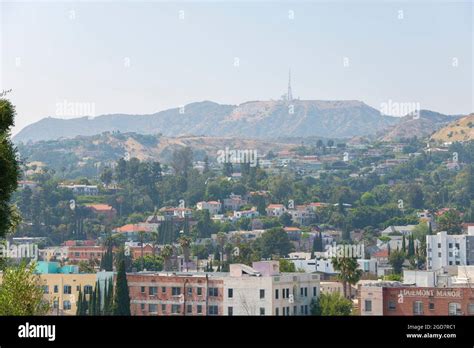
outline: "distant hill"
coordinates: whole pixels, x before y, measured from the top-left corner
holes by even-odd
[[[411,138],[415,136],[419,138],[427,137],[445,125],[459,118],[459,116],[450,116],[427,110],[420,110],[419,114],[415,115],[408,115],[400,119],[400,122],[393,126],[389,127],[379,139],[383,141],[397,141],[404,139]]]
[[[432,135],[431,139],[437,141],[441,142],[470,141],[474,140],[474,112],[453,122],[440,129]]]
[[[257,138],[300,137],[312,136],[342,138],[347,137],[373,135],[399,122],[399,118],[381,115],[379,111],[359,101],[336,101],[294,100],[289,104],[283,101],[252,101],[237,105],[223,105],[208,101],[189,104],[182,110],[175,108],[148,115],[127,115],[123,114],[105,115],[92,118],[84,117],[66,120],[48,117],[26,127],[13,138],[16,143],[29,141],[52,140],[60,138],[72,138],[79,135],[84,136],[94,135],[109,131],[132,132],[143,134],[160,134],[171,137],[191,135],[204,136]]]
[[[271,150],[275,152],[295,148],[294,144],[242,138],[189,136],[173,138],[156,135],[146,135],[134,133],[112,133],[108,132],[100,135],[88,136],[81,136],[71,139],[65,139],[42,141],[31,144],[19,143],[18,148],[21,158],[27,162],[41,162],[58,171],[63,171],[90,174],[98,173],[96,167],[111,166],[119,159],[128,155],[143,160],[153,160],[165,163],[171,160],[173,151],[178,148],[188,146],[192,148],[196,160],[202,160],[207,155],[211,161],[215,161],[219,150],[225,150],[227,146],[231,150],[235,149],[244,150],[257,150],[258,155],[265,155]]]

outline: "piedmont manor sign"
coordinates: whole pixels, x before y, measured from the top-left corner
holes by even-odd
[[[403,304],[403,297],[415,297],[438,298],[462,298],[461,289],[400,289],[398,296],[398,302]]]

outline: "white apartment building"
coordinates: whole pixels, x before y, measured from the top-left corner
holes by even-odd
[[[273,217],[279,217],[283,215],[286,211],[286,207],[282,204],[271,204],[267,206],[266,211],[267,215]]]
[[[253,263],[251,267],[241,264],[231,264],[229,276],[224,277],[223,315],[275,315],[279,316],[296,315],[310,315],[310,310],[311,301],[319,296],[320,290],[320,278],[318,274],[296,273],[279,273],[279,261],[262,261]]]
[[[211,216],[220,213],[222,208],[222,203],[219,201],[201,201],[203,202],[198,202],[196,205],[197,210],[208,210]]]
[[[468,234],[460,235],[448,235],[447,232],[440,232],[435,235],[430,235],[426,236],[427,260],[427,270],[437,270],[451,266],[474,265],[474,230],[470,228]]]
[[[335,274],[339,272],[334,269],[332,262],[332,259],[328,258],[304,259],[302,258],[291,258],[289,260],[295,265],[296,270],[303,270],[308,273],[317,272],[329,274]],[[376,275],[378,267],[376,259],[356,259],[359,266],[358,268],[364,272]]]
[[[224,210],[227,210],[234,211],[239,209],[247,203],[247,201],[243,199],[241,195],[230,194],[228,198],[224,198],[223,202],[223,206]]]
[[[99,190],[97,185],[75,185],[77,184],[72,185],[68,185],[60,184],[59,187],[71,190],[74,194],[81,195],[91,195],[95,196],[99,194]]]
[[[248,210],[238,211],[234,211],[233,216],[234,219],[247,218],[254,218],[259,216],[259,214],[255,207],[251,208],[253,209]]]

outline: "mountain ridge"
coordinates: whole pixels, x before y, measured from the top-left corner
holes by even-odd
[[[170,137],[195,135],[200,136],[224,136],[252,138],[272,138],[290,136],[296,137],[319,136],[340,138],[358,136],[373,136],[401,122],[403,118],[383,115],[379,111],[359,100],[291,100],[249,101],[237,105],[221,104],[207,100],[188,104],[181,108],[173,108],[146,115],[115,114],[99,115],[93,118],[85,116],[69,119],[63,119],[51,117],[44,118],[22,129],[13,139],[16,143],[94,135],[106,132],[135,132],[141,134],[160,134]]]

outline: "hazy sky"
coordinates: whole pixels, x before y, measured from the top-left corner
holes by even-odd
[[[1,14],[0,47],[0,91],[12,89],[8,96],[16,106],[18,114],[14,133],[29,124],[47,116],[71,118],[78,115],[57,115],[59,104],[66,102],[92,108],[96,115],[112,113],[151,113],[196,101],[208,100],[236,105],[244,101],[276,99],[286,92],[289,67],[293,77],[293,95],[302,99],[333,100],[357,99],[377,108],[390,101],[401,103],[419,103],[420,107],[450,114],[474,112],[473,93],[473,6],[471,1],[404,2],[340,1],[334,3],[317,1],[291,2],[248,1],[243,3],[210,1],[184,2],[154,2],[104,1],[75,2],[58,1],[54,2],[1,2],[0,7]]]

